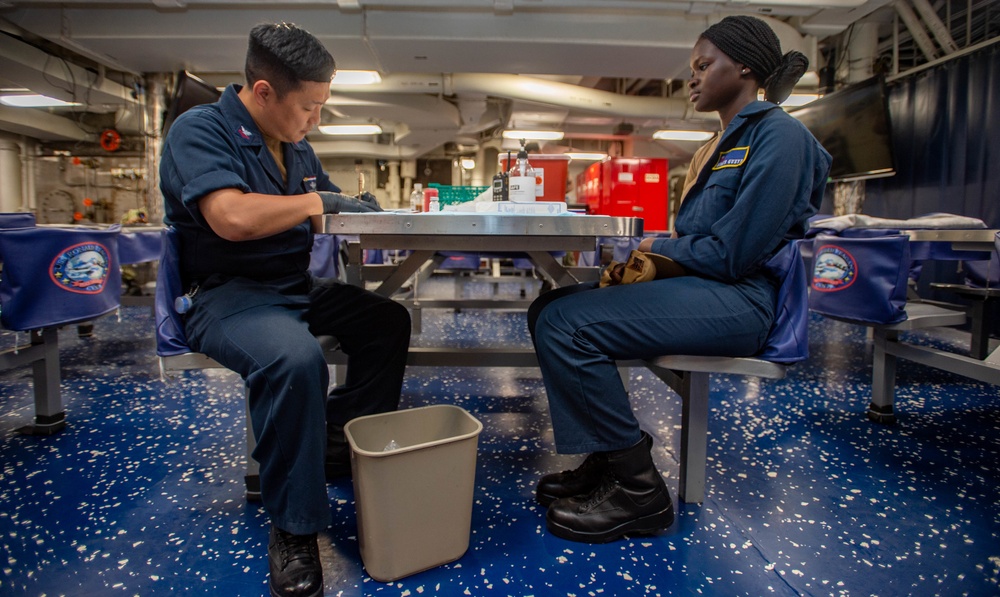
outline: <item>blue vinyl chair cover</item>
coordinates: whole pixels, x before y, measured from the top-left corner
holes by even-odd
[[[154,310],[156,329],[156,352],[158,356],[167,357],[192,352],[187,342],[182,319],[174,308],[174,300],[185,293],[181,280],[179,260],[179,236],[174,228],[168,227],[162,231],[161,251],[154,300]]]
[[[995,288],[1000,287],[1000,231],[995,235],[994,249],[989,260],[969,261],[964,261],[962,267],[965,274],[965,283],[973,287],[982,288]]]
[[[757,357],[769,361],[788,364],[805,360],[808,356],[808,283],[805,265],[801,253],[802,245],[811,241],[799,239],[790,242],[764,264],[764,269],[781,282],[777,298],[777,307],[774,320],[764,347]]]
[[[811,310],[834,317],[874,324],[892,324],[905,320],[907,316],[905,312],[907,284],[911,266],[909,239],[906,235],[854,236],[853,237],[818,235],[813,240],[813,268],[810,285],[809,306]]]
[[[15,213],[0,213],[0,229],[21,228],[31,228],[36,226],[36,216],[32,213],[19,212]]]
[[[8,329],[19,331],[34,330],[88,321],[118,309],[120,305],[121,281],[118,241],[120,225],[104,229],[75,229],[48,227],[29,227],[0,229],[0,259],[4,263],[0,282],[0,322]]]
[[[124,231],[119,234],[119,252],[122,266],[139,263],[156,261],[160,257],[162,237],[160,230],[150,230],[146,231]]]
[[[326,234],[318,234],[313,236],[313,245],[310,256],[309,270],[315,277],[324,278],[338,278],[340,271],[338,260],[341,236]]]

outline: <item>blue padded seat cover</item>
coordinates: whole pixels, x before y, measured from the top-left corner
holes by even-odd
[[[121,232],[119,239],[119,254],[122,265],[127,265],[155,261],[160,257],[162,237],[160,229],[154,230]]]
[[[33,330],[88,321],[115,310],[120,306],[121,276],[117,242],[120,229],[118,225],[105,229],[35,227],[0,229],[0,259],[4,263],[0,281],[0,320],[6,328],[19,331]]]
[[[870,237],[842,237],[819,235],[813,240],[813,266],[809,304],[811,310],[834,317],[866,323],[881,324],[899,323],[907,318],[905,310],[907,283],[911,263],[908,236],[890,234]]]
[[[0,213],[0,229],[4,229],[32,227],[36,227],[36,216],[32,213],[19,213]]]
[[[174,310],[174,300],[186,292],[182,285],[179,262],[179,235],[173,227],[167,227],[162,232],[161,252],[156,284],[154,306],[156,330],[156,351],[158,356],[167,357],[192,352],[187,343],[182,317]]]
[[[791,241],[767,262],[764,267],[773,276],[781,282],[777,298],[777,305],[774,319],[764,348],[757,356],[762,359],[780,363],[792,363],[804,360],[808,357],[808,284],[806,270],[801,253],[802,244],[809,241],[800,239]]]

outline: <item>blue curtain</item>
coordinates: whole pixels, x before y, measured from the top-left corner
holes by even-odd
[[[889,105],[893,131],[893,148],[897,174],[893,177],[867,181],[863,212],[872,216],[892,218],[907,218],[934,212],[945,212],[981,218],[992,228],[1000,228],[1000,43],[892,83],[889,87]]]

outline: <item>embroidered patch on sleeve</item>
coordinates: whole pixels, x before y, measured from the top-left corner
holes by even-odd
[[[712,167],[712,170],[719,170],[725,168],[730,168],[739,167],[743,165],[748,157],[749,153],[749,145],[742,147],[737,147],[719,154],[719,158],[717,164]]]

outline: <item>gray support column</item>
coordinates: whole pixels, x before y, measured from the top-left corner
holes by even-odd
[[[679,499],[687,503],[700,503],[704,500],[706,479],[707,431],[709,408],[709,373],[699,372],[684,372],[682,381],[683,391],[678,392],[683,398],[680,457]]]
[[[162,74],[151,74],[146,78],[145,103],[142,107],[145,136],[144,166],[146,171],[146,193],[144,206],[150,222],[158,223],[162,222],[163,214],[163,202],[159,187],[159,164],[162,151],[162,139],[161,134],[162,116],[165,109],[166,81],[166,76]]]
[[[23,204],[22,193],[23,189],[21,147],[17,141],[6,136],[0,136],[0,212],[18,212]]]

